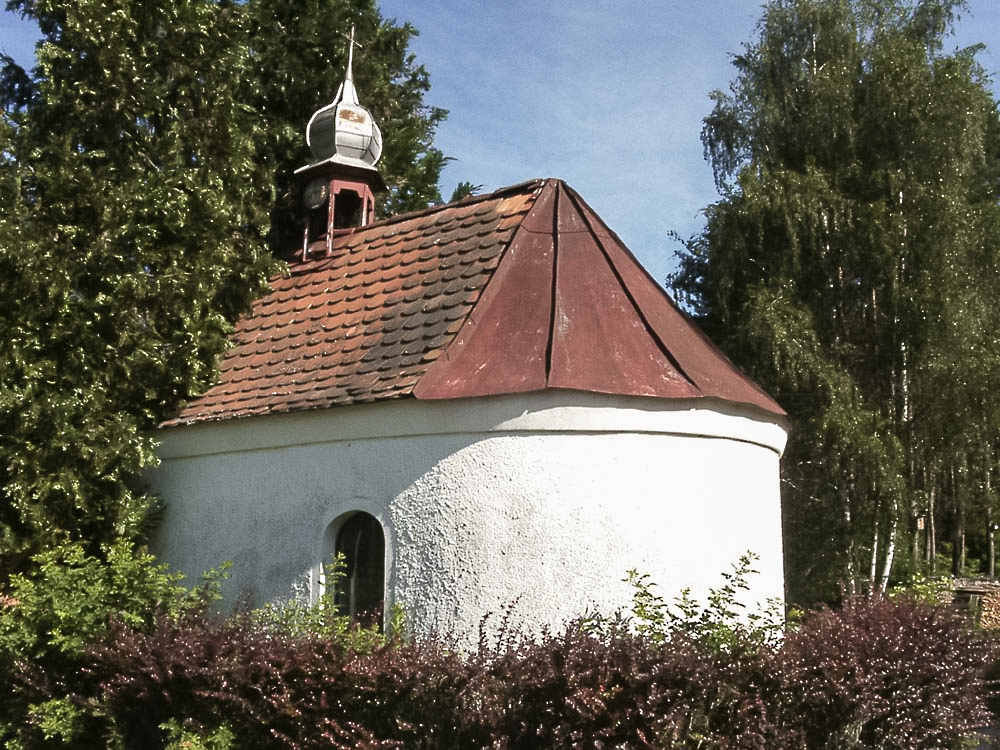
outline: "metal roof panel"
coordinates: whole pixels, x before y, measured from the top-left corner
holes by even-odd
[[[361,227],[332,239],[332,254],[292,265],[288,273],[271,279],[271,289],[237,325],[220,370],[219,382],[185,406],[169,425],[336,406],[399,397],[442,399],[561,388],[666,398],[710,397],[750,404],[773,414],[784,414],[779,406],[737,370],[677,307],[586,203],[562,182],[545,179]]]

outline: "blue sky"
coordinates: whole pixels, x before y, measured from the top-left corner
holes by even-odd
[[[500,2],[441,0],[381,0],[382,15],[411,23],[421,32],[411,48],[432,75],[428,103],[450,110],[449,118],[440,128],[435,143],[453,159],[443,173],[442,192],[447,199],[457,182],[470,181],[487,191],[537,177],[560,177],[576,189],[624,241],[659,282],[673,269],[677,244],[668,238],[672,229],[686,237],[703,226],[699,210],[717,200],[709,165],[703,160],[700,132],[702,119],[710,110],[709,92],[727,88],[734,75],[730,56],[752,39],[762,4],[756,0],[507,0]],[[979,59],[1000,79],[1000,1],[971,0],[950,47],[982,42],[989,48]],[[0,50],[28,61],[37,34],[13,14],[0,12]]]

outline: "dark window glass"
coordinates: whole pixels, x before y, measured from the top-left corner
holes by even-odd
[[[385,543],[383,529],[377,519],[366,513],[356,513],[345,521],[337,532],[336,553],[342,555],[345,564],[344,575],[336,598],[337,612],[361,623],[381,623],[384,600],[384,561]]]

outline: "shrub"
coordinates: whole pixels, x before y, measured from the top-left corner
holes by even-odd
[[[159,616],[201,607],[216,589],[218,575],[210,576],[204,588],[189,592],[180,585],[180,577],[155,564],[153,558],[124,540],[103,549],[101,558],[87,553],[80,543],[67,543],[34,556],[29,571],[11,577],[9,590],[0,607],[0,740],[7,748],[44,747],[48,743],[75,743],[80,747],[87,746],[85,737],[101,737],[104,725],[101,713],[79,697],[87,692],[85,673],[87,662],[86,646],[105,637],[112,616],[138,630],[151,628]]]
[[[757,605],[749,609],[741,599],[742,592],[750,592],[749,577],[758,573],[753,566],[759,556],[747,550],[732,567],[732,572],[722,572],[723,583],[720,587],[709,589],[704,604],[693,597],[690,589],[684,588],[671,604],[654,591],[655,585],[647,574],[639,574],[635,569],[629,570],[625,581],[633,587],[632,623],[636,631],[659,645],[680,635],[711,650],[724,651],[735,648],[744,649],[754,645],[761,648],[771,647],[779,643],[784,627],[784,619],[779,602],[769,601],[766,606]]]
[[[596,623],[593,619],[571,625],[559,634],[525,641],[481,665],[482,722],[493,743],[479,746],[509,749],[604,747],[652,748],[667,747],[779,747],[777,730],[760,696],[776,692],[778,685],[769,674],[768,652],[759,648],[722,651],[711,649],[681,633],[660,642],[636,632],[629,621],[619,620]]]
[[[329,606],[244,609],[227,619],[208,614],[207,597],[182,596],[175,580],[154,566],[139,576],[140,556],[116,560],[112,571],[75,552],[41,565],[36,577],[19,580],[0,619],[5,670],[12,681],[5,686],[6,747],[26,749],[112,747],[126,750],[375,748],[520,750],[530,748],[747,748],[777,750],[952,747],[985,721],[983,667],[995,657],[992,643],[947,609],[912,600],[849,599],[841,610],[824,609],[804,615],[798,628],[778,638],[773,628],[744,618],[732,598],[743,586],[740,566],[703,607],[684,596],[670,613],[645,578],[638,583],[636,617],[587,618],[536,638],[516,637],[506,628],[494,647],[466,657],[431,639],[407,640],[398,632],[351,626]],[[121,617],[106,615],[117,604]]]
[[[459,696],[466,678],[467,667],[458,656],[429,644],[406,643],[395,637],[376,642],[375,634],[348,633],[343,639],[308,631],[283,632],[251,612],[221,621],[197,612],[178,620],[164,617],[150,634],[122,624],[91,652],[95,684],[125,746],[153,750],[164,747],[171,735],[163,727],[181,727],[201,738],[224,729],[237,746],[263,748],[456,747]],[[364,650],[353,649],[354,642],[366,644]]]
[[[983,676],[986,665],[996,659],[994,642],[971,630],[966,621],[949,609],[908,599],[890,600],[860,597],[848,599],[840,610],[822,609],[804,618],[799,629],[788,634],[778,656],[777,666],[784,682],[783,715],[787,724],[799,727],[809,748],[878,748],[906,750],[949,747],[989,722],[984,700],[988,692]]]

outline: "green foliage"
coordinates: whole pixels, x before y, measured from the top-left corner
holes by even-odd
[[[721,347],[786,407],[793,426],[782,468],[788,584],[791,600],[803,604],[836,600],[841,593],[886,587],[900,550],[916,551],[929,567],[936,556],[923,550],[949,535],[964,540],[967,514],[984,512],[993,502],[1000,407],[996,397],[1000,358],[993,331],[1000,322],[1000,195],[1000,118],[974,48],[943,52],[953,19],[965,4],[956,0],[772,0],[765,5],[756,40],[734,59],[736,77],[729,92],[714,93],[715,106],[704,122],[703,139],[723,199],[707,209],[704,233],[689,240],[674,285]],[[937,537],[916,530],[920,517],[936,521]],[[956,567],[964,555],[956,542]]]
[[[5,57],[0,65],[0,364],[0,591],[9,572],[27,569],[31,555],[65,540],[82,542],[93,555],[118,538],[141,539],[155,519],[155,506],[133,479],[156,462],[150,429],[211,382],[235,318],[246,310],[275,267],[270,250],[283,252],[298,206],[291,172],[309,160],[303,134],[311,113],[332,99],[346,67],[346,32],[355,24],[364,46],[354,62],[358,87],[387,135],[382,170],[390,189],[382,208],[385,213],[422,206],[438,197],[436,185],[444,157],[432,144],[434,129],[445,113],[422,104],[430,79],[406,49],[416,30],[381,19],[372,0],[316,0],[295,4],[265,0],[166,0],[110,5],[102,0],[9,0],[7,7],[37,21],[42,35],[34,69],[27,73]]]
[[[337,554],[330,565],[325,566],[325,585],[318,601],[314,605],[297,598],[267,603],[251,611],[250,615],[258,627],[270,632],[295,639],[318,638],[329,640],[352,652],[371,653],[377,648],[404,639],[406,632],[404,607],[400,602],[393,603],[384,632],[380,621],[364,625],[356,623],[348,616],[341,614],[336,602],[345,576],[345,563],[342,554]]]
[[[479,194],[483,190],[483,185],[476,185],[464,180],[456,186],[449,201],[449,202],[453,202],[461,200],[465,198]]]
[[[165,567],[153,567],[153,559],[147,555],[133,555],[132,550],[121,542],[106,551],[107,560],[88,555],[79,543],[57,547],[36,555],[33,561],[37,567],[30,574],[16,574],[11,578],[10,596],[18,605],[4,609],[0,618],[0,632],[6,652],[36,658],[42,653],[67,655],[78,654],[87,643],[102,635],[112,614],[131,624],[141,624],[149,615],[149,605],[161,602],[166,607],[184,592],[177,576],[168,573]]]
[[[950,604],[954,593],[954,580],[947,577],[930,578],[920,573],[914,573],[906,583],[893,586],[887,593],[891,599],[905,599],[933,606],[942,606]]]
[[[73,696],[86,681],[87,648],[105,638],[116,623],[143,631],[151,629],[159,617],[177,617],[186,611],[199,610],[218,597],[219,584],[225,572],[208,573],[201,587],[190,591],[181,586],[181,578],[156,562],[148,553],[133,550],[129,544],[121,540],[98,555],[88,554],[81,543],[68,543],[35,555],[30,570],[12,576],[5,604],[0,611],[0,736],[11,748],[37,734],[47,739],[60,739],[71,744],[75,737],[94,731],[95,713],[93,707]]]
[[[171,720],[160,728],[166,733],[168,743],[164,750],[229,750],[234,747],[235,738],[231,730],[226,726],[219,727],[203,735],[202,733],[183,728],[177,720]]]
[[[12,132],[1,162],[14,195],[0,207],[0,293],[6,301],[0,319],[0,410],[3,547],[0,556],[4,568],[20,568],[27,554],[57,543],[63,534],[88,544],[90,553],[116,538],[143,533],[149,503],[129,480],[155,461],[152,441],[142,433],[209,382],[233,321],[262,286],[268,266],[260,239],[267,217],[246,198],[263,176],[256,165],[251,134],[260,129],[258,118],[232,95],[244,61],[245,23],[226,3],[163,1],[108,9],[102,2],[38,2],[9,4],[37,19],[44,35],[26,102],[2,102]],[[7,66],[3,77],[18,73]]]
[[[629,570],[625,581],[633,587],[633,604],[630,612],[632,624],[636,632],[658,645],[664,644],[672,637],[680,636],[713,651],[724,652],[753,643],[761,647],[773,645],[779,641],[784,629],[784,616],[779,602],[769,602],[765,608],[758,605],[749,607],[741,597],[751,590],[749,578],[758,572],[752,567],[758,556],[749,551],[742,555],[731,571],[721,573],[724,582],[719,588],[710,588],[703,602],[692,595],[691,589],[685,587],[671,604],[654,591],[655,585],[647,574],[639,574],[635,569]]]

